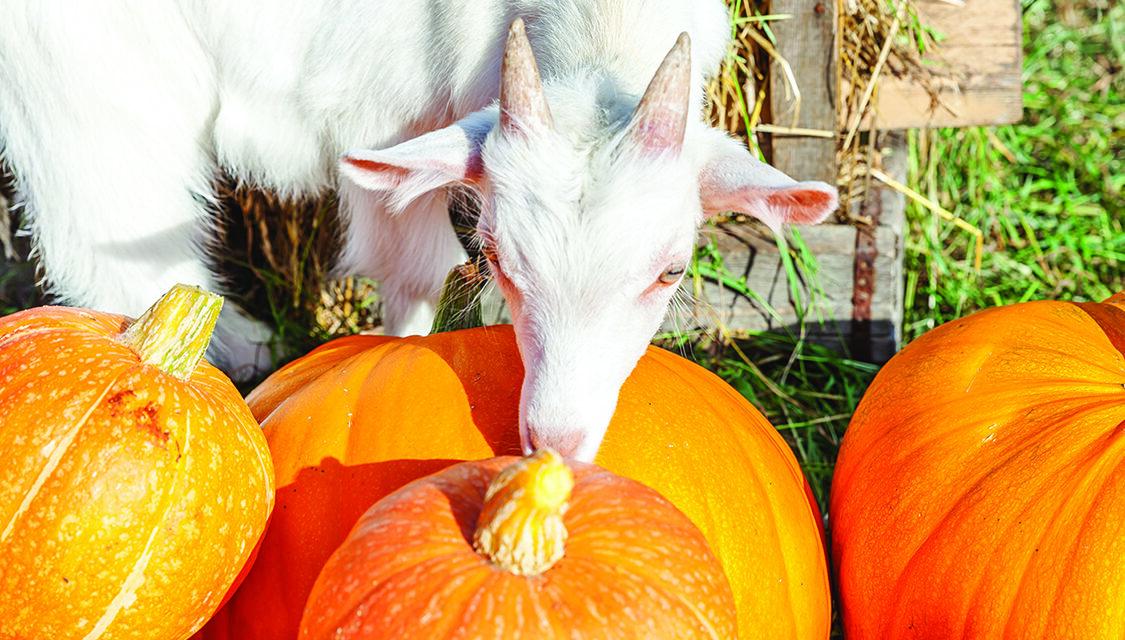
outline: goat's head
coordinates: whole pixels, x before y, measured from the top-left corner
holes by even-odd
[[[577,74],[544,90],[521,20],[511,26],[504,54],[499,104],[450,126],[382,151],[357,151],[344,157],[343,172],[364,187],[393,192],[391,197],[405,203],[428,190],[455,182],[470,184],[480,193],[481,211],[477,227],[481,248],[510,309],[525,370],[520,409],[521,441],[525,452],[547,445],[574,459],[592,461],[614,412],[620,388],[658,329],[690,259],[698,226],[708,213],[731,210],[757,216],[776,229],[784,222],[817,223],[836,207],[836,191],[821,183],[798,183],[752,157],[740,144],[703,125],[691,103],[693,93],[688,35],[683,33],[660,66],[640,100],[598,94],[605,88],[597,74]]]

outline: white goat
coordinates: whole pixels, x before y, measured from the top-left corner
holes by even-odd
[[[718,68],[730,36],[725,8],[720,0],[294,0],[284,2],[174,0],[10,0],[0,21],[0,144],[25,204],[46,280],[66,303],[135,315],[176,281],[221,289],[203,260],[212,230],[213,178],[220,167],[244,181],[290,196],[339,187],[346,234],[339,270],[382,280],[388,333],[426,333],[442,278],[465,257],[447,218],[446,185],[466,184],[480,195],[479,239],[511,311],[526,372],[520,415],[523,449],[549,445],[577,459],[592,460],[615,408],[618,391],[659,325],[691,254],[697,227],[708,213],[727,210],[755,215],[776,229],[782,222],[817,223],[836,207],[836,191],[824,183],[798,183],[753,158],[743,147],[700,121],[703,72]],[[226,312],[219,329],[220,364],[230,370],[253,362],[267,333],[237,312]]]

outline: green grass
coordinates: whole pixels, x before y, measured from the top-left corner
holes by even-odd
[[[983,308],[1032,299],[1100,300],[1125,287],[1125,79],[1121,64],[1125,59],[1125,6],[1099,8],[1095,2],[1067,4],[1036,0],[1025,5],[1024,120],[1018,124],[993,128],[948,129],[910,134],[911,186],[984,233],[985,243],[980,273],[972,266],[972,236],[915,204],[908,206],[906,332],[908,339],[949,320]]]
[[[826,508],[834,465],[841,438],[854,409],[879,367],[844,357],[836,351],[803,341],[800,335],[758,333],[746,337],[724,342],[707,341],[688,343],[688,348],[681,347],[681,353],[710,369],[752,402],[778,429],[796,455],[809,481],[819,505]]]

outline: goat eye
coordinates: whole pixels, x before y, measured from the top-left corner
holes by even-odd
[[[492,263],[497,263],[497,254],[495,246],[491,243],[486,243],[481,246],[480,251],[485,258]]]
[[[663,284],[669,285],[677,283],[685,273],[686,265],[684,262],[675,262],[668,265],[665,271],[659,276],[659,282]]]

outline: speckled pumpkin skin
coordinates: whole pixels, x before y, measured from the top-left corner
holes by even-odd
[[[476,550],[468,532],[477,529],[491,481],[519,458],[500,457],[457,464],[405,486],[373,505],[362,517],[323,568],[310,595],[298,638],[305,640],[388,638],[423,640],[510,638],[578,638],[672,640],[733,640],[737,638],[735,601],[723,570],[698,529],[674,505],[649,487],[589,464],[570,462],[575,483],[562,519],[567,533],[562,557],[539,574],[522,576],[502,569]],[[530,490],[524,485],[508,494],[513,502]],[[513,503],[500,511],[510,514]]]
[[[0,638],[134,638],[152,640],[190,637],[220,605],[264,530],[274,498],[272,467],[264,437],[237,390],[224,375],[203,361],[187,381],[174,378],[145,363],[116,339],[128,318],[61,307],[45,307],[0,317]]]

